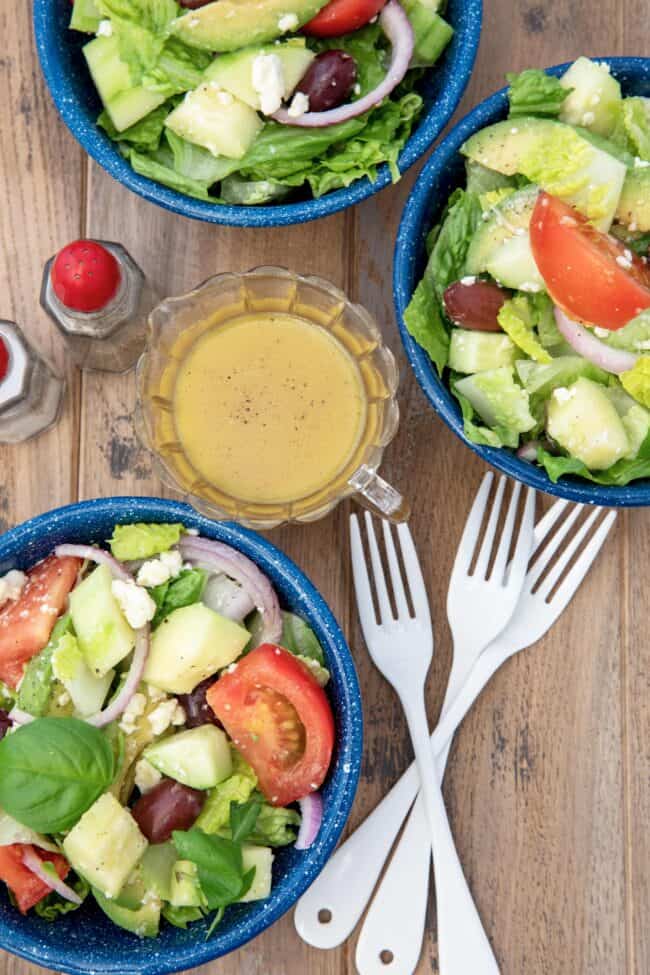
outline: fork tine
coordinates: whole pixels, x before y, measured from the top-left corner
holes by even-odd
[[[397,529],[407,580],[416,617],[423,623],[431,625],[431,616],[428,598],[419,560],[410,531],[406,523],[399,523]]]
[[[390,524],[387,520],[383,520],[383,533],[385,546],[390,573],[392,586],[396,604],[398,617],[409,617],[410,615],[403,582],[402,575],[397,556]]]
[[[506,483],[506,478],[502,475],[499,479],[495,496],[490,513],[484,537],[474,571],[474,577],[481,579],[486,578],[488,565],[492,550],[502,504]]]
[[[520,482],[515,482],[503,529],[501,535],[492,571],[490,575],[490,579],[502,580],[511,543],[515,522],[521,488]]]
[[[452,579],[455,572],[467,573],[470,567],[482,523],[494,475],[491,472],[487,472],[478,491],[466,522],[452,572]]]
[[[526,579],[526,585],[528,589],[532,589],[538,579],[547,567],[564,539],[583,510],[584,506],[580,504],[574,506],[565,520],[560,526],[539,558],[528,572]]]
[[[602,512],[603,508],[597,507],[591,513],[587,519],[571,539],[565,549],[554,563],[548,574],[539,588],[538,595],[543,598],[547,597],[558,581],[574,555],[591,531]]]
[[[611,510],[602,522],[592,538],[550,601],[554,611],[562,612],[574,595],[598,554],[616,520],[618,514]]]
[[[506,574],[504,582],[518,584],[520,589],[523,587],[532,550],[534,546],[535,513],[536,493],[533,488],[528,488],[523,512],[512,560],[505,570]]]
[[[558,499],[538,522],[535,527],[533,554],[539,549],[553,527],[568,505],[570,503],[565,499]]]
[[[365,511],[365,522],[374,580],[379,610],[379,623],[386,623],[394,619],[391,607],[383,568],[373,523],[372,517],[368,511]]]
[[[370,580],[364,554],[358,517],[354,513],[350,518],[350,541],[354,584],[358,611],[365,639],[368,644],[377,629]]]

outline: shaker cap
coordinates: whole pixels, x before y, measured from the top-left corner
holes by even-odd
[[[21,399],[25,395],[29,381],[30,363],[29,355],[19,329],[13,322],[0,320],[0,348],[5,351],[0,351],[0,410],[10,406]]]
[[[51,265],[50,274],[53,291],[61,303],[69,310],[85,313],[97,312],[109,304],[118,292],[121,281],[121,273],[119,264],[113,253],[97,241],[81,239],[70,243],[59,251]]]

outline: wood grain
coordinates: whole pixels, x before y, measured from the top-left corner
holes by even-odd
[[[445,792],[459,849],[504,975],[646,975],[650,970],[650,842],[650,649],[645,635],[649,604],[645,569],[650,561],[647,513],[622,514],[616,533],[568,612],[540,645],[508,663],[486,690],[456,737]],[[401,432],[387,453],[385,473],[413,502],[412,526],[424,566],[436,627],[436,651],[430,684],[430,713],[433,721],[442,700],[451,649],[444,608],[448,578],[462,524],[484,466],[433,415],[404,363],[394,323],[391,289],[392,249],[401,210],[415,173],[350,213],[302,227],[263,231],[208,227],[175,217],[134,197],[85,160],[52,112],[30,44],[27,5],[0,11],[0,32],[6,40],[0,61],[5,100],[0,108],[1,237],[6,262],[0,271],[0,315],[20,319],[61,365],[65,362],[58,340],[36,304],[42,262],[58,244],[82,231],[92,236],[121,240],[153,279],[161,294],[177,294],[216,272],[273,263],[327,276],[371,308],[402,364]],[[134,377],[69,373],[72,392],[62,424],[34,444],[1,453],[0,517],[6,524],[76,496],[160,493],[147,456],[138,446],[132,428]],[[598,4],[493,1],[486,5],[484,31],[477,66],[461,112],[502,84],[504,71],[568,60],[579,54],[646,54],[650,37],[645,0],[605,0]],[[347,556],[347,506],[317,525],[274,531],[270,536],[313,577],[345,627],[357,662],[364,696],[366,740],[362,782],[350,822],[352,828],[367,814],[411,758],[405,727],[395,696],[368,663],[354,615]],[[300,943],[289,916],[238,954],[196,971],[204,975],[346,975],[354,971],[354,941],[334,952],[320,954]],[[437,971],[434,907],[418,974]],[[36,975],[41,969],[5,955],[0,958],[2,975]]]

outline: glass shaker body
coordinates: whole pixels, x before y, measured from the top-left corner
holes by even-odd
[[[0,443],[15,444],[26,440],[42,432],[54,424],[58,417],[64,392],[64,380],[55,374],[47,362],[36,352],[15,323],[0,320],[0,339],[7,353],[7,369],[0,383]]]

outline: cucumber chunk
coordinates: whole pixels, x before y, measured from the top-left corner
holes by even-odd
[[[466,259],[466,272],[470,275],[477,275],[487,270],[487,265],[505,242],[515,237],[527,234],[533,210],[539,194],[539,187],[532,185],[524,188],[508,196],[487,212],[484,220],[480,223],[471,240]]]
[[[152,844],[147,847],[140,863],[139,868],[143,884],[146,889],[152,891],[163,900],[169,901],[171,894],[172,871],[178,856],[172,841],[166,843]]]
[[[198,907],[205,906],[206,900],[199,883],[197,863],[187,860],[177,860],[172,869],[171,885],[169,901],[175,907]]]
[[[635,459],[650,430],[650,412],[622,389],[617,387],[607,387],[606,392],[621,419],[627,435],[630,447],[626,457],[630,459]]]
[[[263,46],[252,47],[219,56],[205,71],[205,80],[212,81],[257,111],[261,111],[261,95],[254,89],[252,78],[254,60],[260,55],[274,55],[281,61],[284,86],[283,98],[287,99],[293,92],[315,57],[314,53],[307,48],[304,43],[297,40]]]
[[[525,232],[518,236],[512,237],[505,241],[489,259],[486,264],[486,270],[496,281],[505,287],[533,293],[545,290],[545,283],[537,267],[532,251],[529,234]]]
[[[562,387],[555,389],[549,400],[547,410],[547,431],[550,437],[574,457],[581,461],[591,470],[604,470],[629,453],[630,445],[622,420],[608,395],[605,387],[586,378],[580,378],[568,388]]]
[[[616,211],[616,219],[631,230],[645,232],[650,231],[650,166],[636,166],[635,168],[628,170]]]
[[[186,94],[184,99],[166,119],[165,125],[179,136],[196,145],[202,146],[215,156],[226,156],[232,159],[241,159],[252,144],[263,125],[255,110],[230,93],[219,88],[216,82],[207,82]]]
[[[63,841],[64,852],[73,868],[108,898],[116,898],[126,883],[127,879],[147,848],[147,841],[129,811],[119,803],[111,793],[105,793],[85,812]]]
[[[75,0],[73,5],[72,14],[69,26],[71,29],[86,33],[93,34],[97,32],[102,18],[94,0]]]
[[[139,121],[165,101],[165,96],[132,84],[130,70],[127,64],[121,60],[117,39],[113,36],[99,36],[84,46],[83,51],[92,78],[106,110],[115,128],[120,132]]]
[[[274,858],[272,849],[268,847],[245,845],[242,849],[243,868],[245,872],[255,866],[255,875],[251,886],[247,893],[239,900],[242,902],[249,902],[264,899],[270,896],[272,887],[272,866]]]
[[[70,598],[70,613],[79,644],[90,669],[96,677],[103,677],[132,651],[135,645],[135,633],[126,620],[112,593],[112,574],[107,566],[101,565],[95,569],[72,592]]]
[[[144,681],[172,694],[190,693],[198,683],[230,664],[240,655],[250,639],[250,634],[244,627],[218,614],[200,602],[176,610],[169,615],[153,634],[150,651],[144,674]]]
[[[61,682],[71,697],[76,713],[82,717],[89,717],[101,710],[115,674],[112,669],[101,677],[96,677],[87,664],[77,640],[72,633],[66,633],[60,639],[52,655],[52,664],[54,677]]]
[[[535,426],[536,422],[529,409],[529,398],[527,392],[514,381],[512,368],[502,367],[500,368],[481,372],[458,381],[454,386],[471,404],[476,411],[490,427],[504,427],[514,432],[521,433],[529,431]]]
[[[582,126],[600,135],[609,136],[614,130],[617,124],[622,100],[620,83],[611,75],[608,65],[596,62],[582,56],[571,65],[560,79],[560,83],[564,88],[573,89],[563,102],[559,117],[561,121],[573,125]]]
[[[449,368],[456,372],[469,374],[514,365],[517,352],[514,344],[507,335],[500,333],[481,332],[458,328],[453,328],[451,334],[449,356]]]
[[[226,736],[223,731],[212,725],[207,724],[202,726],[186,730],[152,745],[145,750],[144,757],[162,774],[195,789],[203,790],[212,788],[232,774],[232,759],[231,752]]]

